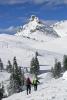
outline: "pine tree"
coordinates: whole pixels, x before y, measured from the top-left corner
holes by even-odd
[[[2,71],[4,68],[3,63],[0,57],[0,70]]]
[[[39,66],[39,62],[37,56],[34,57],[36,58],[32,58],[31,63],[30,67],[31,65],[30,70],[31,73],[36,75],[36,77],[39,73],[39,68],[40,70]]]
[[[20,66],[19,68],[17,62],[16,57],[14,57],[13,62],[13,68],[10,78],[10,87],[9,85],[10,89],[9,87],[9,93],[10,95],[14,93],[22,91],[23,81],[23,77],[24,77],[22,73]]]
[[[64,55],[63,62],[63,67],[64,71],[67,70],[67,55]]]
[[[51,71],[53,74],[53,75],[55,78],[60,77],[61,71],[61,63],[59,62],[55,62],[54,68],[52,67]]]
[[[12,71],[12,65],[9,59],[8,62],[8,63],[6,67],[6,69],[10,74]]]
[[[38,52],[36,50],[35,55],[36,58],[38,56]]]
[[[39,73],[39,68],[40,70],[39,66],[39,62],[37,57],[35,57],[35,65],[36,75],[40,74]]]
[[[34,60],[36,59],[32,58],[30,66],[32,66],[30,68],[30,72],[33,73],[35,73],[35,65],[34,67],[35,61]]]

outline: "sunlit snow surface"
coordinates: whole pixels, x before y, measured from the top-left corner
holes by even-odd
[[[55,31],[56,31],[58,35],[62,37],[67,36],[67,20],[63,20],[65,21],[60,21],[56,23],[53,25],[52,26]]]
[[[66,54],[67,54],[67,37],[58,38],[48,37],[44,36],[44,39],[43,37],[43,35],[38,37],[38,33],[34,35],[39,38],[37,39],[29,38],[21,36],[20,37],[18,36],[8,35],[4,34],[0,34],[0,57],[2,60],[4,64],[5,69],[8,61],[9,60],[10,60],[12,64],[13,62],[13,57],[16,56],[17,60],[19,66],[26,67],[30,67],[30,62],[32,58],[33,57],[35,56],[35,52],[38,51],[38,58],[40,66],[41,73],[43,73],[39,76],[40,78],[40,85],[38,85],[38,91],[34,92],[32,87],[32,93],[30,95],[26,95],[26,91],[20,93],[14,94],[11,96],[7,98],[3,99],[4,100],[23,100],[21,99],[26,100],[67,100],[67,73],[63,75],[64,76],[58,79],[53,79],[50,72],[48,72],[51,68],[52,67],[54,66],[55,60],[56,58],[57,60],[62,62],[63,58],[63,55]],[[6,86],[10,75],[8,73],[4,72],[0,72],[0,82],[2,82],[3,81]],[[43,38],[44,40],[45,41],[41,41]]]
[[[40,78],[40,85],[38,85],[38,90],[36,91],[35,92],[32,86],[32,89],[31,94],[27,95],[26,92],[26,91],[20,93],[14,94],[11,96],[7,98],[3,99],[4,100],[23,100],[21,99],[26,100],[67,100],[67,81],[62,79],[62,78],[57,79],[53,79],[51,75],[51,73],[47,73],[43,74],[39,76]]]

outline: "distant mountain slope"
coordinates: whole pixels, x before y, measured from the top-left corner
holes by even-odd
[[[53,25],[52,26],[52,27],[57,33],[60,37],[67,36],[67,20],[63,21],[61,21],[56,23]]]
[[[13,61],[13,57],[16,56],[17,58],[17,59],[19,66],[28,67],[30,67],[30,62],[33,56],[35,56],[35,52],[38,51],[39,55],[38,58],[41,66],[42,65],[48,65],[46,64],[51,65],[53,65],[55,56],[56,58],[60,58],[59,57],[61,56],[59,55],[64,53],[59,51],[62,51],[59,49],[60,47],[61,46],[57,47],[56,45],[56,48],[59,48],[55,50],[54,48],[55,44],[52,45],[52,44],[54,40],[53,39],[51,45],[50,42],[51,42],[50,40],[47,45],[47,42],[36,41],[34,40],[23,37],[14,36],[12,35],[0,34],[0,57],[2,60],[6,68],[6,65],[8,60]],[[57,51],[57,54],[53,53]],[[63,49],[64,52],[66,49]],[[51,50],[50,48],[51,46]]]
[[[22,27],[22,25],[19,30],[20,31],[16,31],[18,32],[14,35],[19,36],[23,36],[37,40],[41,40],[39,41],[43,40],[44,41],[48,38],[56,38],[60,36],[58,35],[57,34],[53,29],[54,28],[52,28],[48,26],[43,24],[38,18],[39,17],[37,17],[33,15],[32,15],[30,19],[29,18],[29,22]]]

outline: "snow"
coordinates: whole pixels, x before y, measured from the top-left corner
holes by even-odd
[[[10,75],[9,73],[5,72],[0,72],[0,83],[3,82],[4,82],[9,79]]]
[[[39,55],[38,58],[41,66],[42,65],[48,65],[52,66],[54,63],[55,58],[58,58],[60,61],[63,56],[64,52],[60,52],[61,50],[61,48],[60,48],[62,44],[59,45],[59,48],[58,46],[58,42],[57,44],[55,52],[54,49],[55,44],[54,43],[53,44],[54,40],[49,41],[49,37],[47,42],[43,42],[37,41],[23,37],[19,37],[11,35],[7,35],[3,34],[1,35],[0,36],[0,56],[3,62],[5,67],[6,67],[8,60],[12,61],[10,62],[13,63],[13,57],[16,56],[19,66],[25,67],[29,67],[30,66],[30,62],[32,58],[33,57],[35,56],[35,52],[38,51]],[[64,51],[67,51],[65,50],[67,49],[63,48]],[[66,40],[61,41],[63,42]],[[45,61],[43,60],[46,59]],[[59,41],[58,39],[57,41]],[[63,45],[64,47],[64,44]]]
[[[5,69],[8,61],[9,59],[13,64],[13,57],[16,56],[19,67],[20,66],[25,68],[25,67],[29,68],[30,66],[30,62],[32,58],[33,57],[35,56],[35,52],[37,51],[39,55],[38,54],[38,59],[39,61],[41,74],[39,75],[40,81],[39,79],[40,83],[38,86],[38,90],[35,92],[32,86],[32,93],[28,95],[26,95],[26,91],[24,91],[20,93],[13,94],[13,95],[7,98],[3,99],[4,100],[37,100],[67,100],[67,72],[64,73],[62,77],[58,79],[54,79],[51,74],[50,71],[51,67],[53,67],[55,62],[55,59],[58,59],[59,62],[60,60],[62,64],[64,54],[67,54],[67,41],[66,30],[67,22],[65,21],[60,23],[58,22],[55,27],[54,25],[53,28],[47,27],[49,26],[45,26],[40,22],[39,21],[39,20],[36,16],[32,21],[32,16],[30,20],[25,26],[21,27],[21,31],[16,33],[17,34],[13,35],[0,34],[0,57],[2,60],[4,64]],[[0,84],[3,81],[6,87],[7,84],[8,86],[8,82],[10,75],[11,74],[4,72],[0,72]],[[57,33],[53,33],[55,32],[53,29],[54,27],[58,29]],[[26,73],[26,77],[30,76],[32,81],[32,75],[29,75],[29,73]],[[35,32],[31,32],[32,29]],[[36,29],[38,26],[39,30]],[[58,36],[61,36],[61,38],[57,38],[59,37]],[[44,27],[45,29],[42,28]],[[58,30],[60,29],[61,31]],[[57,36],[57,37],[53,37],[56,36]],[[65,26],[64,24],[65,22]],[[48,29],[48,33],[47,31]],[[52,34],[51,32],[52,30]],[[57,28],[58,27],[60,28]]]
[[[63,75],[63,79],[67,80],[67,71],[65,71],[65,73]]]
[[[28,23],[23,26],[22,28],[22,25],[19,31],[16,31],[18,32],[14,35],[18,36],[22,36],[26,37],[40,41],[47,41],[49,37],[50,41],[52,38],[56,39],[54,38],[58,38],[58,37],[57,33],[53,30],[54,29],[50,27],[46,25],[45,25],[40,21],[38,17],[34,16],[34,19],[31,15],[31,17]]]
[[[31,94],[27,95],[26,92],[26,91],[20,93],[14,94],[11,96],[7,98],[3,99],[4,100],[23,100],[21,99],[26,100],[67,100],[67,81],[62,79],[63,78],[56,79],[52,78],[51,73],[45,73],[47,74],[43,74],[39,76],[40,78],[40,84],[38,86],[38,90],[36,91],[33,90],[33,86],[32,89]]]
[[[53,25],[52,24],[53,29],[57,32],[58,35],[62,37],[67,36],[67,20],[62,21],[58,22]]]

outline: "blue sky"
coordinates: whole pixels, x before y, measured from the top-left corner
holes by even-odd
[[[15,32],[19,25],[22,25],[28,21],[28,19],[31,15],[35,15],[39,17],[41,20],[51,22],[51,23],[56,21],[59,20],[67,20],[67,0],[0,0],[0,33],[10,33],[10,34]]]

